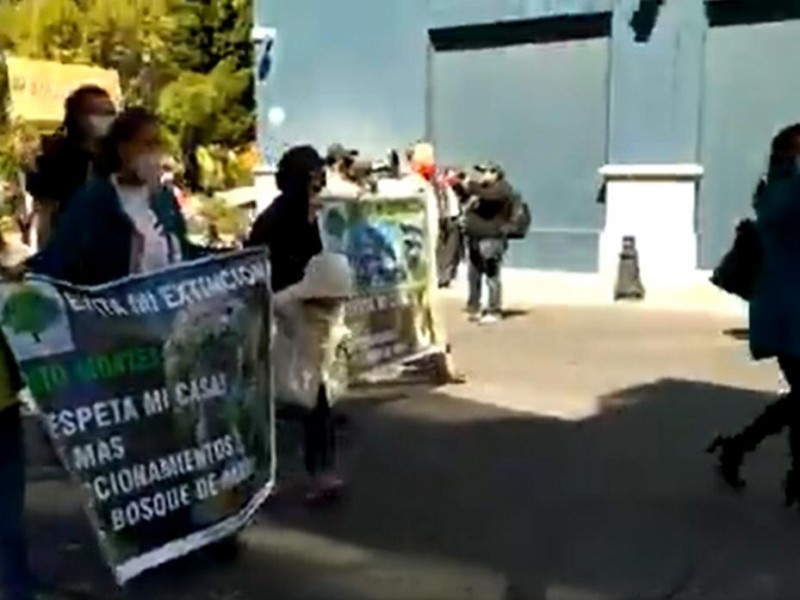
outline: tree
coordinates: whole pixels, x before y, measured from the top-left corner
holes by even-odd
[[[232,60],[223,60],[208,74],[185,71],[160,93],[158,112],[174,136],[181,151],[185,164],[191,164],[199,147],[218,144],[227,147],[240,145],[251,139],[252,123],[252,112],[240,101],[250,86],[250,73],[236,70]],[[200,174],[189,169],[187,175],[190,188],[197,190],[200,186]]]
[[[64,62],[93,64],[119,71],[126,104],[143,104],[158,111],[164,118],[176,147],[180,148],[190,176],[196,150],[199,146],[217,144],[227,148],[243,146],[255,138],[254,95],[250,40],[253,0],[0,0],[0,50],[23,56]],[[189,176],[191,187],[197,190],[197,178]]]
[[[52,298],[42,294],[36,288],[29,286],[22,286],[19,290],[10,295],[5,304],[2,311],[2,325],[9,328],[16,334],[29,333],[37,343],[41,342],[41,334],[49,328],[57,319],[61,311],[58,302]]]
[[[174,75],[169,49],[170,39],[178,23],[172,11],[172,3],[178,0],[5,0],[0,9],[0,48],[22,56],[71,63],[93,64],[118,71],[126,98],[133,101],[153,103],[159,85]]]
[[[255,102],[252,69],[252,46],[251,39],[253,0],[181,0],[175,4],[175,15],[181,26],[174,30],[171,47],[173,59],[177,67],[184,71],[171,85],[164,89],[159,107],[187,154],[192,154],[199,145],[219,144],[228,147],[242,146],[255,138]],[[183,119],[179,113],[189,111],[180,108],[183,100],[189,100],[189,105],[208,109],[199,112],[191,119]],[[199,94],[206,96],[206,100],[198,99]],[[184,127],[178,128],[177,123],[182,123]]]

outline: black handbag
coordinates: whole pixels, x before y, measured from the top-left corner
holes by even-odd
[[[756,281],[760,271],[762,262],[762,249],[759,234],[754,221],[747,219],[740,222],[737,227],[733,244],[729,251],[725,254],[713,273],[710,281],[716,286],[726,292],[737,296],[748,302],[752,296]]]

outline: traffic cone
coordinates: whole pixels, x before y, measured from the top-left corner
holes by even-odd
[[[624,236],[622,242],[622,249],[620,256],[617,279],[614,294],[615,300],[642,300],[645,295],[645,290],[641,280],[637,249],[634,236]]]

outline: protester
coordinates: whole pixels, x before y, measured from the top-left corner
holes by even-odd
[[[4,338],[0,335],[0,510],[2,514],[0,521],[0,595],[9,600],[33,600],[34,594],[32,579],[28,559],[28,553],[24,522],[25,473],[24,440],[19,393],[23,386],[23,382],[13,357]],[[27,249],[11,243],[0,233],[0,263],[4,267],[12,267],[27,258]]]
[[[286,298],[284,292],[304,280],[309,262],[323,251],[317,215],[321,207],[320,196],[326,185],[325,163],[314,148],[309,146],[297,146],[287,151],[279,161],[276,182],[281,193],[254,223],[247,246],[265,246],[269,250],[273,291],[277,298]],[[329,398],[323,388],[314,399],[314,405],[303,414],[305,438],[305,460],[309,478],[309,500],[334,495],[343,484],[332,472],[330,436],[332,421]],[[276,317],[285,324],[291,321],[291,315],[281,312],[281,306],[291,306],[291,302],[276,305]]]
[[[198,256],[203,251],[189,242],[185,222],[174,195],[160,184],[160,165],[164,150],[158,120],[143,108],[129,108],[114,121],[103,144],[102,161],[96,164],[97,175],[75,194],[47,246],[27,263],[31,270],[65,281],[81,285],[98,285],[122,278],[133,272],[147,272]]]
[[[358,196],[363,190],[354,179],[353,172],[356,160],[359,154],[357,150],[347,149],[342,145],[337,143],[332,145],[328,150],[326,160],[326,191],[328,195],[340,197],[351,197]]]
[[[47,244],[59,216],[64,214],[69,200],[90,178],[95,169],[101,140],[113,121],[116,109],[108,93],[98,86],[88,85],[77,89],[66,99],[64,120],[57,134],[43,138],[41,152],[36,160],[34,170],[27,176],[27,187],[34,200],[35,226],[37,230],[37,243],[40,248]]]
[[[345,484],[337,472],[335,424],[330,409],[347,388],[347,359],[346,340],[349,334],[344,322],[346,301],[353,293],[352,275],[346,255],[323,253],[312,258],[302,281],[275,294],[276,334],[274,343],[276,399],[279,403],[301,411],[304,430],[304,464],[309,479],[306,500],[314,503],[336,498]]]
[[[160,183],[162,158],[165,152],[157,118],[143,108],[129,108],[116,118],[103,142],[100,161],[95,164],[95,176],[75,193],[45,248],[19,267],[5,270],[5,274],[17,277],[29,271],[78,285],[91,286],[103,284],[123,278],[133,273],[146,273],[207,254],[208,250],[194,245],[188,240],[186,224],[174,195]],[[183,531],[192,527],[190,515],[176,512],[167,519],[161,519],[153,536],[159,539],[169,538],[171,529]],[[207,548],[213,555],[220,558],[232,557],[238,548],[234,537]]]
[[[788,427],[791,465],[784,484],[786,506],[800,504],[800,400],[796,397],[800,390],[800,246],[796,241],[800,226],[800,123],[783,130],[773,139],[767,177],[759,187],[754,205],[761,257],[759,271],[750,301],[750,349],[756,361],[776,357],[789,389],[788,393],[771,404],[741,432],[729,437],[718,437],[708,450],[718,456],[717,471],[722,480],[733,489],[740,490],[746,486],[740,472],[746,454],[755,450],[762,441]]]
[[[272,289],[276,293],[302,280],[307,266],[312,257],[322,252],[323,248],[316,214],[321,207],[320,195],[326,186],[325,164],[315,149],[309,146],[297,146],[287,151],[279,162],[276,181],[280,194],[256,220],[252,228],[248,241],[248,246],[267,246],[270,252]]]
[[[509,245],[503,232],[508,221],[515,191],[506,180],[502,168],[493,163],[475,166],[480,178],[467,185],[469,199],[465,207],[465,226],[467,239],[469,295],[467,305],[467,310],[471,320],[487,324],[495,323],[502,318],[502,290],[501,273],[502,261]],[[485,279],[488,289],[488,301],[484,311],[482,309],[482,287]]]
[[[450,286],[457,276],[458,268],[464,256],[464,239],[461,221],[461,205],[458,190],[462,182],[462,175],[454,170],[448,168],[435,182],[435,188],[439,202],[439,233],[436,250],[439,287],[445,288]]]

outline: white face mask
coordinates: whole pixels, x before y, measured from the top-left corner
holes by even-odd
[[[162,173],[162,157],[160,153],[150,153],[139,155],[134,161],[133,168],[139,178],[148,186],[155,187],[159,185]]]
[[[115,119],[114,115],[90,115],[87,119],[87,123],[92,136],[96,138],[104,137],[108,132]]]

